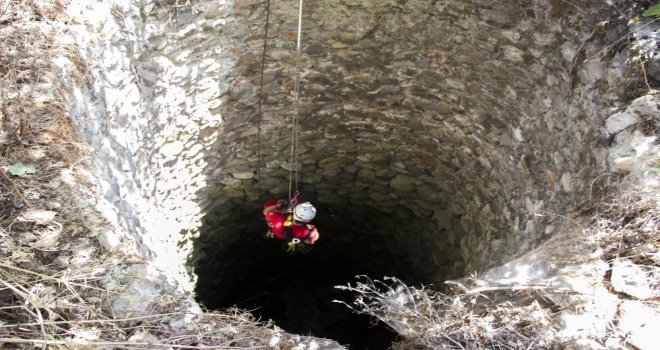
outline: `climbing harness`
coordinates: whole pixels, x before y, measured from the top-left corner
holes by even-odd
[[[261,154],[260,150],[261,146],[261,126],[262,116],[263,94],[263,85],[265,65],[267,47],[268,33],[269,24],[270,6],[270,0],[267,0],[266,16],[264,36],[264,40],[262,52],[261,72],[260,77],[259,100],[258,108],[257,131],[257,180],[258,188],[260,193],[262,192],[261,183]]]
[[[297,46],[296,51],[297,55],[296,62],[296,74],[294,80],[294,100],[292,124],[291,143],[289,179],[289,190],[288,194],[290,200],[292,197],[292,192],[295,185],[295,191],[298,192],[298,148],[299,108],[299,95],[301,75],[301,40],[302,26],[303,4],[303,0],[299,0],[298,26],[297,37]]]
[[[310,237],[314,228],[310,224],[306,224],[307,231],[305,236],[300,238],[293,237],[293,233],[292,226],[294,220],[292,215],[290,214],[287,218],[283,225],[284,227],[285,238],[287,242],[287,252],[292,253],[296,251],[304,252],[309,250],[308,245],[303,241]]]

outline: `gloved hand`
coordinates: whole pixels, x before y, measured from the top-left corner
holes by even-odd
[[[278,199],[278,203],[282,209],[286,209],[290,206],[289,205],[288,201],[284,199],[280,199],[279,201]]]
[[[290,206],[293,207],[294,207],[299,203],[303,201],[302,198],[302,194],[298,191],[296,191],[290,200]]]

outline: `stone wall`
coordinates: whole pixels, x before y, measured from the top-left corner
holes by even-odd
[[[580,14],[556,1],[520,1],[506,4],[500,1],[308,1],[304,10],[300,124],[300,178],[305,196],[318,206],[323,245],[373,257],[367,264],[378,265],[373,260],[392,262],[391,270],[412,281],[435,282],[492,267],[528,250],[557,231],[569,206],[587,191],[591,180],[604,170],[604,150],[597,142],[607,109],[618,104],[618,96],[606,87],[618,84],[623,77],[625,54],[604,57],[599,51],[607,37],[592,41],[589,33],[597,18],[581,18]],[[265,14],[262,2],[243,1],[235,3],[234,15],[252,22],[251,32],[235,51],[238,58],[220,112],[224,117],[216,146],[222,158],[209,164],[213,172],[206,190],[213,204],[208,208],[197,250],[197,266],[203,274],[220,269],[234,259],[222,257],[246,242],[258,245],[263,224],[243,221],[260,214],[250,206],[258,206],[256,141],[261,44]],[[261,187],[275,196],[286,196],[289,182],[289,144],[297,58],[295,50],[297,2],[273,4],[265,77],[262,134]],[[227,271],[208,283],[236,279],[237,275]],[[585,2],[582,8],[601,8],[597,2]]]
[[[269,262],[270,254],[255,259],[254,250],[265,246],[258,199],[264,190],[275,196],[287,196],[294,79],[297,69],[301,72],[299,179],[305,196],[319,208],[319,256],[332,257],[341,252],[340,269],[358,256],[369,272],[398,274],[411,281],[436,282],[492,267],[526,251],[556,232],[571,204],[585,194],[592,179],[605,169],[605,150],[597,143],[607,110],[619,104],[619,96],[608,86],[618,86],[624,77],[626,53],[602,48],[619,39],[620,22],[593,33],[599,22],[610,14],[600,1],[582,1],[579,11],[562,1],[531,0],[506,2],[490,0],[441,1],[311,0],[305,3],[300,64],[295,51],[297,2],[273,2],[265,72],[263,115],[261,122],[261,162],[257,160],[258,104],[265,3],[256,0],[178,1],[137,1],[119,1],[71,9],[80,21],[71,30],[88,64],[87,82],[71,91],[72,118],[78,121],[99,162],[99,185],[113,214],[144,255],[172,274],[184,289],[191,290],[188,271],[207,277],[198,287],[202,293],[217,293],[224,282],[238,280],[252,267]]]
[[[227,25],[226,15],[210,16],[192,16],[192,6],[178,10],[176,2],[160,1],[112,1],[94,5],[73,3],[68,10],[77,21],[71,26],[71,38],[79,47],[87,65],[86,84],[73,86],[69,99],[72,106],[71,116],[79,125],[88,143],[94,148],[99,170],[98,186],[105,199],[96,206],[114,223],[115,229],[100,238],[109,249],[119,249],[124,245],[133,246],[169,276],[174,284],[190,291],[194,285],[184,263],[191,250],[191,244],[183,242],[185,237],[194,237],[201,218],[200,199],[196,192],[206,187],[206,178],[203,172],[207,165],[206,151],[217,140],[216,129],[223,119],[217,111],[220,96],[226,92],[225,74],[232,70],[234,58],[224,52],[226,39],[214,34]]]

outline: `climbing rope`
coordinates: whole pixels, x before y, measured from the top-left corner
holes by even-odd
[[[297,43],[296,51],[297,55],[296,64],[296,73],[294,79],[294,101],[292,123],[290,160],[289,179],[289,187],[288,196],[290,200],[293,198],[293,191],[298,192],[299,135],[299,102],[301,71],[301,40],[302,28],[303,0],[299,0]],[[258,112],[257,127],[257,181],[260,193],[262,191],[261,186],[261,126],[263,98],[263,84],[267,46],[270,8],[270,0],[267,0],[266,18],[262,56],[260,82]]]
[[[301,75],[301,40],[302,26],[303,4],[303,0],[299,0],[298,24],[297,41],[297,47],[296,51],[297,55],[296,64],[296,74],[294,80],[294,102],[291,139],[290,165],[289,176],[289,200],[293,199],[293,190],[295,187],[295,192],[298,193],[298,143],[299,113],[299,95]]]
[[[262,53],[261,72],[260,79],[259,100],[258,109],[257,132],[257,178],[258,190],[260,194],[262,192],[261,183],[261,133],[262,108],[263,102],[263,85],[265,65],[266,57],[268,34],[269,21],[270,9],[270,0],[267,0],[266,16],[263,48]]]

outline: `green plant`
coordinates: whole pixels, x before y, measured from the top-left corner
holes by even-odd
[[[646,17],[654,16],[656,17],[660,17],[660,3],[656,3],[658,4],[653,5],[646,10],[642,15]]]

